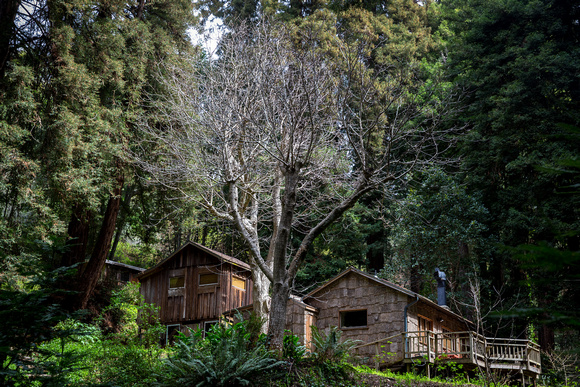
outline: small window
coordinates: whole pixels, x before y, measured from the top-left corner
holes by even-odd
[[[201,274],[199,277],[199,284],[200,286],[205,285],[214,285],[218,283],[218,274],[216,273],[212,273],[208,274]]]
[[[131,278],[130,273],[128,272],[122,272],[120,275],[120,280],[124,282],[129,282]]]
[[[179,276],[175,277],[170,277],[169,286],[170,289],[177,288],[183,288],[184,286],[185,281],[184,280],[184,276]]]
[[[176,337],[178,332],[180,332],[180,326],[181,325],[178,324],[174,325],[167,325],[166,330],[166,345],[170,345],[174,343]]]
[[[346,328],[367,327],[367,310],[348,311],[340,312],[340,328]]]
[[[246,282],[244,278],[233,276],[232,279],[232,285],[237,288],[242,290],[246,290]]]
[[[456,343],[455,336],[450,329],[446,328],[447,327],[442,326],[442,345],[444,352],[456,352]]]
[[[419,331],[433,331],[433,322],[432,320],[420,315],[418,315],[418,321]]]
[[[433,322],[432,320],[420,315],[418,315],[418,327],[420,332],[419,335],[419,342],[426,345],[431,332],[433,331]]]

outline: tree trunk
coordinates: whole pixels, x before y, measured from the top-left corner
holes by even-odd
[[[423,287],[423,282],[422,277],[420,271],[420,267],[417,265],[415,265],[411,267],[410,274],[410,290],[413,292],[417,293],[421,293],[422,285]]]
[[[272,295],[271,308],[269,318],[268,332],[270,340],[270,348],[281,352],[283,349],[283,338],[286,325],[286,320],[287,304],[290,294],[290,289],[287,281],[277,281],[273,284],[272,291]]]
[[[375,274],[383,269],[384,265],[384,255],[382,249],[373,248],[369,248],[366,254],[369,272]],[[383,234],[382,229],[381,231],[368,235],[366,240],[367,246],[371,246],[383,239]]]
[[[12,49],[11,45],[11,41],[15,33],[15,27],[14,23],[17,12],[20,5],[20,0],[0,0],[0,81],[4,78],[7,63],[10,58]]]
[[[271,300],[270,297],[270,281],[264,273],[258,267],[252,268],[253,282],[253,311],[264,323],[262,327],[262,333],[267,333],[268,323],[268,316],[269,318]]]
[[[555,337],[553,328],[545,324],[540,326],[538,333],[539,342],[542,352],[550,353],[554,350],[555,344]],[[543,317],[550,317],[547,314]]]
[[[82,273],[79,279],[79,289],[81,293],[78,305],[80,309],[85,309],[99,279],[107,257],[115,230],[116,222],[120,206],[121,198],[121,194],[124,178],[121,176],[117,177],[118,185],[110,197],[107,206],[100,231],[92,254],[90,259]]]
[[[126,219],[128,214],[130,210],[130,205],[134,192],[134,186],[130,185],[126,190],[124,199],[122,201],[120,210],[121,214],[117,227],[113,244],[110,250],[109,255],[109,260],[114,260],[115,252],[121,237]]]
[[[286,306],[289,295],[289,289],[288,274],[286,260],[286,254],[291,231],[294,212],[296,204],[296,192],[299,179],[300,165],[284,170],[285,181],[280,220],[274,241],[275,245],[272,253],[273,261],[273,269],[272,298],[269,318],[268,333],[270,340],[270,347],[278,351],[282,351],[283,347],[283,340],[286,316]]]
[[[89,229],[91,214],[83,205],[78,204],[74,207],[68,227],[68,239],[66,243],[66,250],[61,259],[61,266],[70,266],[85,260],[89,234]]]

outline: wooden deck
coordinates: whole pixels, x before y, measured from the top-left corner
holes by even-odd
[[[389,353],[391,358],[402,359],[403,363],[410,364],[416,362],[431,364],[438,362],[454,362],[464,364],[476,368],[499,370],[522,373],[535,379],[541,372],[540,349],[538,345],[528,340],[495,338],[487,338],[472,331],[436,333],[429,331],[419,331],[415,332],[405,332],[370,343],[363,344],[357,347],[358,350],[369,346],[374,347],[376,369],[386,363],[387,356],[381,354],[390,352],[388,343],[402,342],[404,350],[402,354]]]

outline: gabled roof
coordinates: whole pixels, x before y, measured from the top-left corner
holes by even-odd
[[[227,255],[217,251],[213,250],[202,245],[194,242],[188,241],[180,247],[174,252],[166,258],[154,266],[141,273],[137,277],[138,279],[142,279],[146,277],[159,271],[164,264],[173,258],[184,249],[191,246],[192,247],[201,250],[223,262],[226,262],[239,267],[246,270],[251,270],[250,266],[246,263],[236,258]]]
[[[378,284],[417,299],[435,308],[448,314],[452,315],[461,320],[470,323],[468,320],[457,314],[451,311],[448,307],[439,305],[428,298],[404,288],[384,279],[379,278],[368,273],[363,272],[353,267],[349,267],[349,268],[312,291],[302,298],[305,302],[309,298],[315,298],[315,295],[329,286],[335,283],[350,273],[364,277]]]
[[[104,262],[108,265],[120,267],[136,271],[141,272],[143,272],[147,269],[143,268],[130,265],[119,262],[108,260],[107,260]]]

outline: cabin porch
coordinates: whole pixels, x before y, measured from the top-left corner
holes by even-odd
[[[526,377],[534,382],[541,372],[540,349],[538,345],[528,340],[503,338],[487,338],[472,331],[435,333],[431,331],[416,331],[414,332],[405,332],[356,347],[358,352],[374,353],[373,359],[376,369],[388,365],[390,359],[409,366],[414,363],[425,364],[429,374],[430,366],[438,362],[452,362],[462,364],[471,369],[486,369],[509,373],[518,373],[524,381]],[[403,348],[402,353],[390,352],[390,348],[393,344],[398,348]]]

